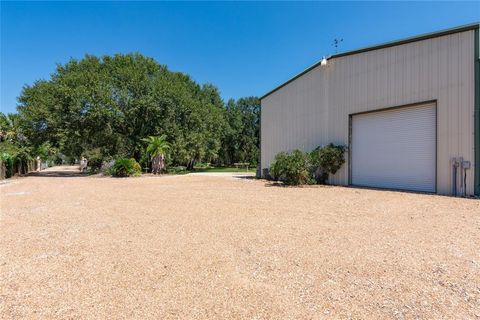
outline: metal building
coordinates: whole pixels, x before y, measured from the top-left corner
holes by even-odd
[[[353,51],[337,54],[314,65],[268,93],[261,98],[261,169],[268,169],[277,152],[298,149],[307,151],[329,143],[342,144],[349,147],[345,164],[330,180],[333,184],[352,185],[453,194],[480,195],[480,76],[479,23],[460,27]]]

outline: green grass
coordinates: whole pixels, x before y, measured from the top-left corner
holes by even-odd
[[[249,167],[248,170],[246,168],[226,167],[199,167],[193,168],[195,169],[191,171],[187,171],[184,167],[170,167],[172,168],[167,168],[167,172],[168,174],[179,175],[191,173],[200,173],[204,172],[206,173],[210,172],[215,173],[255,173],[257,168],[253,167]]]
[[[248,170],[246,168],[226,167],[209,167],[207,168],[196,168],[192,171],[195,172],[216,172],[223,173],[221,172],[230,173],[230,172],[237,173],[244,173],[248,172],[250,173],[255,172],[255,168],[249,167]]]

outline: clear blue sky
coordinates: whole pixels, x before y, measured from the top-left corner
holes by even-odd
[[[322,56],[335,52],[331,44],[334,38],[344,38],[338,51],[344,51],[465,24],[480,21],[480,2],[335,2],[305,3],[273,2],[169,3],[149,2],[1,2],[1,74],[0,107],[3,112],[15,111],[16,99],[24,84],[32,84],[35,80],[48,78],[57,63],[64,63],[71,57],[80,58],[86,54],[102,55],[120,53],[138,52],[155,58],[159,63],[166,64],[171,70],[186,72],[200,83],[211,82],[219,88],[224,99],[263,94],[319,60]]]

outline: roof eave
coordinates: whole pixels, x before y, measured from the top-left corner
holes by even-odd
[[[456,33],[463,32],[471,30],[480,29],[480,22],[474,23],[457,27],[438,31],[407,38],[372,46],[358,49],[336,54],[328,58],[328,60],[341,57],[372,51],[405,44],[409,43],[443,36]],[[276,87],[259,98],[262,100],[273,93],[292,82],[321,64],[321,61],[314,64],[288,80],[282,84]]]

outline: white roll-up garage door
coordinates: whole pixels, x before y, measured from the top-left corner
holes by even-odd
[[[353,185],[432,192],[436,192],[436,104],[428,104],[418,106],[399,108],[383,111],[352,115],[351,142],[351,181]]]

